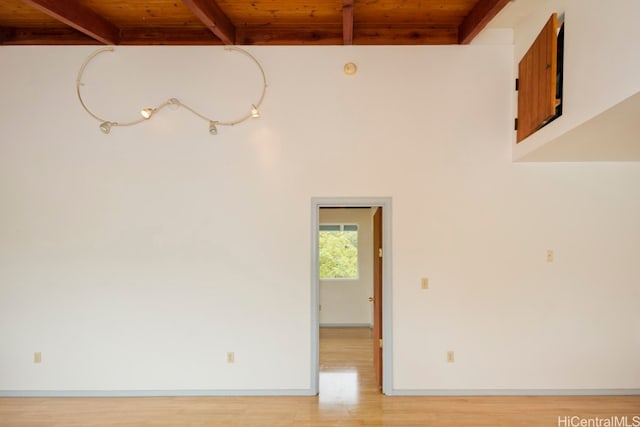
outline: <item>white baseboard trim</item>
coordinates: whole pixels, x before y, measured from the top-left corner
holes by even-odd
[[[351,327],[372,328],[372,325],[368,323],[320,323],[319,325],[320,327],[331,328]]]
[[[640,395],[640,389],[471,389],[467,390],[459,389],[440,389],[410,390],[398,389],[393,391],[388,395],[397,396],[602,396]]]
[[[233,396],[315,396],[314,392],[309,389],[276,389],[272,390],[10,390],[6,391],[0,390],[0,397],[200,397]],[[447,389],[406,390],[394,390],[388,395],[393,396],[498,396],[611,396],[640,395],[640,389],[473,389],[467,390]]]
[[[316,394],[310,389],[275,389],[273,390],[41,390],[14,390],[4,391],[0,390],[0,397],[203,397],[226,396],[313,396]]]

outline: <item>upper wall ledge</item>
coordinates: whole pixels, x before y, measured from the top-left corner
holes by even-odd
[[[599,161],[640,161],[640,114],[640,92],[638,92],[572,129],[563,132],[563,115],[518,144],[514,143],[513,158],[514,162],[576,162]]]

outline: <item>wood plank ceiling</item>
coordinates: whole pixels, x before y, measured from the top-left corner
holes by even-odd
[[[311,0],[307,1],[291,0],[146,0],[0,0],[0,45],[68,45],[81,44],[138,45],[204,45],[227,44],[250,45],[400,45],[468,44],[510,0]]]

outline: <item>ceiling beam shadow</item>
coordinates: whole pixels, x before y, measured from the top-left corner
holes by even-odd
[[[103,43],[70,27],[50,28],[27,28],[21,27],[19,28],[5,28],[4,31],[0,30],[0,44],[5,45],[94,45]]]
[[[10,34],[10,30],[9,28],[1,27],[0,25],[0,44],[4,44],[5,40],[6,40],[9,38]]]

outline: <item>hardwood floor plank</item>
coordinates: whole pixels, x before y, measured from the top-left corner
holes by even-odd
[[[320,334],[321,396],[311,397],[296,396],[202,397],[96,398],[0,398],[0,427],[121,427],[125,426],[146,427],[242,427],[267,426],[272,427],[389,426],[397,427],[424,426],[445,427],[452,426],[481,427],[548,427],[559,426],[558,417],[577,416],[586,419],[598,417],[626,416],[630,427],[636,419],[640,421],[640,396],[497,396],[459,397],[383,396],[376,385],[371,352],[371,330],[364,328],[322,328]]]

